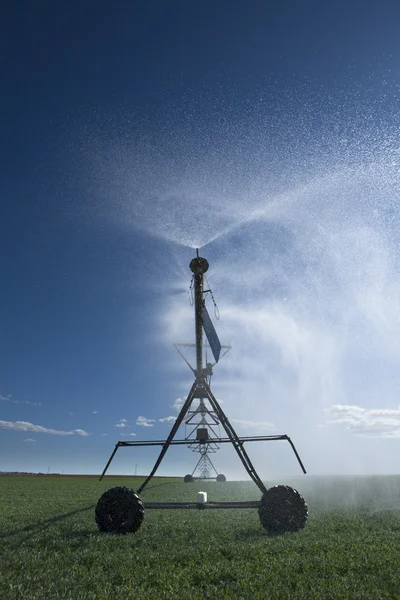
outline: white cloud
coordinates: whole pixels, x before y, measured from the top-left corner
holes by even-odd
[[[158,419],[158,422],[165,423],[172,423],[176,421],[176,417],[172,416],[168,416],[168,417]]]
[[[127,435],[131,436],[136,436],[137,434],[132,432]]]
[[[28,422],[20,421],[13,422],[5,421],[0,421],[0,428],[9,429],[17,431],[31,431],[41,433],[46,433],[54,435],[71,436],[71,435],[88,436],[89,434],[85,431],[81,429],[76,429],[71,431],[57,430],[48,428],[38,425],[33,424]]]
[[[68,415],[72,416],[76,413],[73,412],[69,412]]]
[[[25,443],[31,443],[36,442],[36,440],[31,438],[28,438],[22,441]]]
[[[123,419],[125,418],[121,419],[120,418],[120,422],[125,422],[126,424],[127,420],[128,419]]]
[[[42,406],[42,405],[39,401],[39,403],[27,401],[23,401],[13,400],[11,395],[5,396],[1,394],[0,395],[0,401],[3,401],[15,404],[19,404],[35,406]]]
[[[136,421],[136,425],[138,426],[149,427],[153,427],[153,423],[156,421],[153,419],[149,419],[145,417],[141,416],[139,416]]]
[[[171,408],[173,408],[178,412],[180,411],[185,401],[183,398],[177,398],[174,402]]]
[[[368,409],[354,405],[343,405],[339,404],[331,407],[327,412],[330,418],[325,425],[342,425],[349,431],[355,435],[360,437],[391,438],[400,438],[400,409]]]
[[[241,419],[231,419],[231,422],[243,429],[259,430],[269,434],[267,433],[276,429],[275,424],[265,421],[256,421]]]
[[[76,429],[71,432],[66,432],[65,434],[68,435],[74,434],[82,436],[88,436],[89,434],[89,433],[81,429]],[[64,435],[64,433],[62,434]]]
[[[99,411],[96,410],[92,411],[92,414],[98,414],[98,412]]]
[[[120,428],[124,428],[128,426],[124,423],[118,423],[114,425],[115,427]]]

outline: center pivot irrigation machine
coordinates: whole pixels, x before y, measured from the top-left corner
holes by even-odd
[[[139,529],[143,521],[145,509],[226,509],[257,508],[261,524],[269,535],[273,535],[297,531],[305,526],[308,516],[307,505],[298,491],[288,486],[278,485],[267,489],[255,469],[244,447],[245,443],[257,441],[287,440],[291,446],[303,472],[307,473],[292,441],[286,434],[280,435],[241,437],[238,436],[211,390],[210,385],[213,364],[207,362],[203,367],[203,348],[210,348],[217,364],[220,359],[222,350],[228,351],[230,347],[221,345],[205,305],[205,296],[210,290],[204,290],[204,275],[209,267],[208,261],[200,256],[196,249],[196,257],[190,262],[190,268],[193,273],[192,284],[194,295],[195,323],[195,345],[173,344],[177,349],[194,374],[195,380],[174,424],[167,439],[163,441],[118,441],[99,480],[103,478],[119,447],[126,446],[162,446],[161,452],[151,472],[137,491],[124,487],[114,487],[105,492],[98,501],[95,511],[95,518],[100,531],[112,533],[134,533]],[[208,454],[216,451],[221,443],[231,443],[249,476],[255,483],[262,493],[261,501],[236,501],[208,502],[205,493],[198,493],[196,502],[143,502],[139,495],[155,474],[170,445],[185,445],[200,453],[200,458],[192,474],[185,477],[185,481],[192,481],[197,468],[200,473],[200,478],[209,478],[212,468],[217,475],[217,481],[225,481],[225,476],[216,472]],[[196,370],[191,366],[179,349],[182,346],[194,346],[196,350]],[[182,422],[192,429],[183,440],[174,440],[175,436]],[[216,436],[220,424],[228,437]],[[203,344],[203,329],[209,344]],[[200,401],[196,408],[196,400]]]

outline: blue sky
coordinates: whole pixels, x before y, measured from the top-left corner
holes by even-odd
[[[0,470],[100,472],[118,439],[164,438],[169,432],[177,398],[184,398],[191,385],[190,373],[172,347],[174,341],[193,341],[193,316],[186,297],[191,275],[188,266],[197,244],[210,263],[209,279],[222,315],[217,327],[222,342],[234,347],[215,370],[213,389],[240,433],[290,433],[310,473],[398,472],[397,457],[400,444],[399,369],[399,115],[400,53],[397,28],[400,11],[397,2],[246,2],[90,2],[65,4],[25,2],[3,9],[1,125],[1,246],[2,294],[0,360]],[[278,445],[254,448],[253,455],[262,476],[299,473],[288,448]],[[149,450],[122,449],[113,466],[114,473],[148,472],[156,454]],[[185,474],[195,462],[189,451],[172,449],[160,473]],[[244,475],[229,449],[223,448],[214,460],[219,470],[235,478]]]

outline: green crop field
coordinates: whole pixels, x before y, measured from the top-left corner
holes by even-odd
[[[282,598],[295,599],[400,598],[400,476],[323,478],[309,477],[283,482],[298,488],[309,505],[309,522],[303,531],[269,538],[261,527],[256,510],[146,510],[144,523],[136,534],[123,536],[99,533],[94,518],[94,508],[100,495],[111,486],[122,485],[137,488],[141,480],[133,478],[108,478],[100,482],[95,478],[1,476],[0,481],[0,599],[46,600],[51,598],[92,599],[96,598],[153,600],[164,599],[259,599]],[[197,491],[207,491],[209,500],[240,499],[260,499],[260,493],[252,483],[184,483],[175,479],[154,479],[143,493],[143,500],[195,500]]]

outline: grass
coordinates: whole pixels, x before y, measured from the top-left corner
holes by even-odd
[[[101,494],[113,485],[127,485],[137,489],[141,479],[108,478],[102,482],[90,478],[56,477],[48,478],[0,476],[0,598],[40,600],[54,598],[119,600],[129,598],[144,600],[173,599],[267,599],[271,598],[338,599],[400,598],[400,477],[353,478],[327,479],[306,477],[292,483],[306,498],[310,512],[309,522],[303,531],[274,538],[267,537],[260,526],[256,510],[175,511],[147,510],[143,525],[136,534],[125,536],[99,534],[94,518],[94,507]],[[177,480],[154,479],[143,493],[143,500],[194,500],[198,490],[208,491],[209,500],[236,499],[260,499],[260,493],[252,483],[202,483],[184,484]]]

